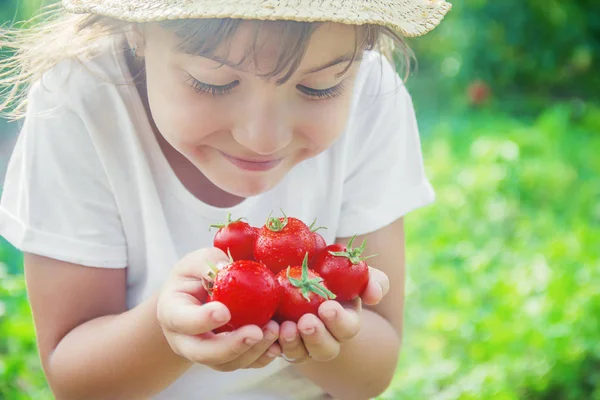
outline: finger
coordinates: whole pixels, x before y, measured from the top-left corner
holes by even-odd
[[[172,283],[170,292],[179,295],[186,295],[181,298],[196,305],[200,305],[208,301],[207,300],[208,294],[206,288],[206,281],[202,279],[196,279],[182,278],[180,277],[177,281]]]
[[[196,251],[189,253],[182,258],[173,269],[172,276],[167,287],[162,291],[165,293],[182,293],[188,295],[186,299],[195,304],[200,304],[206,301],[207,293],[205,287],[206,282],[210,282],[214,280],[213,270],[211,265],[220,268],[228,264],[229,259],[222,250],[215,248],[203,248]]]
[[[293,364],[298,364],[306,361],[309,357],[307,349],[306,349],[298,331],[296,323],[289,321],[284,321],[281,326],[279,343],[281,347],[283,358],[287,361]]]
[[[228,322],[231,317],[229,310],[225,305],[219,302],[211,302],[201,305],[197,305],[194,300],[189,298],[191,296],[181,293],[173,293],[170,298],[161,303],[157,309],[157,317],[163,329],[172,332],[188,335],[199,335],[208,332],[221,326]]]
[[[271,321],[263,327],[263,337],[261,341],[253,346],[237,358],[219,366],[219,370],[226,371],[231,371],[242,368],[245,368],[254,363],[264,355],[269,352],[271,347],[279,337],[279,326],[275,321]],[[279,355],[278,347],[270,350],[275,350],[271,358]]]
[[[172,340],[172,347],[176,353],[194,362],[214,368],[240,357],[263,339],[262,329],[254,325],[247,325],[234,331],[218,334],[211,334],[203,337],[184,335],[176,335]]]
[[[273,343],[266,352],[261,355],[255,362],[245,368],[252,369],[262,368],[268,365],[273,361],[279,356],[281,355],[281,347],[277,343]]]
[[[312,314],[305,314],[298,322],[298,328],[304,344],[311,358],[317,361],[328,361],[334,359],[339,354],[340,348],[340,344],[331,334],[326,328],[320,319],[316,316]]]
[[[174,272],[177,276],[186,279],[198,280],[202,278],[212,280],[210,273],[212,269],[211,264],[218,267],[225,265],[230,261],[228,256],[221,249],[214,247],[209,248],[202,248],[187,254],[178,262]]]
[[[336,301],[325,301],[319,308],[319,315],[325,325],[326,328],[335,339],[339,342],[345,342],[353,338],[358,332],[360,328],[360,298],[348,303],[344,306]]]
[[[369,267],[369,280],[366,288],[361,296],[363,303],[367,305],[375,305],[379,303],[387,293],[389,290],[389,279],[385,273],[375,268]]]

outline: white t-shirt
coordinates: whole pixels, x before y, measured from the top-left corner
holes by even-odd
[[[253,225],[262,225],[269,213],[280,209],[309,223],[316,217],[326,241],[376,231],[411,211],[433,202],[434,194],[424,172],[418,131],[410,96],[387,60],[375,52],[366,55],[357,78],[351,112],[345,131],[333,146],[316,157],[299,164],[273,189],[225,210],[203,203],[187,191],[171,169],[156,140],[135,87],[127,84],[129,75],[121,45],[122,36],[107,41],[106,51],[84,63],[64,62],[50,71],[31,88],[28,112],[9,163],[0,208],[0,234],[20,250],[91,267],[104,268],[127,268],[127,307],[134,307],[156,292],[166,280],[171,269],[186,253],[212,244],[213,233],[207,226],[224,220],[228,211],[234,218],[245,217]],[[196,365],[155,399],[196,399],[200,392],[205,398],[244,399],[283,399],[318,398],[322,390],[299,376],[279,358],[266,368],[223,373]]]

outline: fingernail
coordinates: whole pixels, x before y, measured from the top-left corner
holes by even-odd
[[[384,295],[383,288],[381,284],[379,283],[377,284],[380,290],[380,299],[382,299]]]
[[[315,333],[315,329],[314,327],[310,327],[310,328],[303,329],[302,332],[303,334],[308,335],[313,335],[311,334]]]
[[[249,346],[251,346],[256,344],[260,341],[253,338],[246,338],[244,341],[245,344]]]
[[[227,315],[223,311],[217,310],[218,311],[213,311],[211,315],[212,315],[213,320],[217,322],[225,322],[227,319]]]
[[[271,358],[275,358],[277,354],[270,351],[269,351],[266,353],[267,357]]]
[[[323,313],[324,318],[329,319],[331,319],[330,320],[335,318],[337,313],[336,312],[335,310],[328,310]]]

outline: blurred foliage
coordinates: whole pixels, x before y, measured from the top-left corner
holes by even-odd
[[[532,123],[502,115],[478,112],[449,123],[440,123],[424,144],[429,175],[437,192],[437,204],[414,212],[407,218],[408,264],[407,323],[404,353],[396,379],[385,399],[487,399],[576,400],[600,399],[600,183],[600,106],[588,105],[583,110],[577,105],[567,103],[552,105]]]
[[[24,280],[22,274],[10,274],[5,263],[16,264],[21,264],[21,257],[3,240],[0,245],[0,259],[2,263],[0,267],[0,399],[13,400],[43,400],[52,398],[41,369],[35,339],[35,332],[30,308],[27,299]]]
[[[436,400],[600,400],[600,183],[600,100],[600,2],[593,0],[573,1],[457,0],[443,24],[427,36],[408,40],[418,59],[418,69],[408,83],[420,120],[427,171],[437,192],[437,203],[407,216],[408,266],[406,326],[403,354],[394,382],[381,399]],[[0,238],[0,399],[51,399],[39,364],[32,321],[23,279],[21,254]],[[15,0],[0,4],[0,18],[6,21],[27,19],[41,0],[21,0],[18,13]]]
[[[50,4],[50,1],[46,0],[10,0],[8,1],[4,0],[0,6],[0,20],[3,24],[20,23],[27,20],[32,16],[36,14],[41,5]]]
[[[482,82],[490,89],[489,106],[507,109],[514,113],[525,114],[535,112],[546,106],[549,100],[572,98],[600,100],[600,1],[594,0],[559,1],[555,0],[504,0],[500,1],[478,0],[450,0],[453,6],[441,25],[427,35],[409,40],[409,44],[416,54],[418,63],[410,84],[417,103],[423,104],[423,112],[433,116],[446,110],[454,113],[456,107],[463,108],[472,104],[471,85]]]

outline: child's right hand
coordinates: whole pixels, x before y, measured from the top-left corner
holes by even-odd
[[[244,326],[232,332],[215,334],[212,330],[227,323],[230,318],[230,312],[224,304],[217,302],[203,303],[208,295],[202,284],[202,279],[209,279],[209,263],[219,266],[228,263],[229,259],[224,252],[216,248],[205,248],[188,254],[177,263],[158,297],[157,316],[159,323],[168,342],[175,353],[195,363],[202,364],[219,371],[232,371],[244,368],[261,368],[269,364],[282,352],[277,342],[279,335],[279,325],[272,320],[262,329],[254,325]]]

